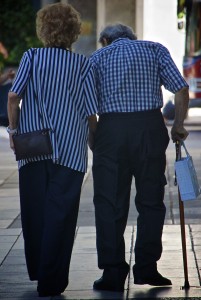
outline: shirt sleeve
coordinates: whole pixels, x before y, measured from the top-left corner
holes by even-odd
[[[172,58],[168,50],[164,46],[160,45],[158,54],[159,56],[159,62],[160,76],[162,83],[166,89],[173,93],[175,93],[184,87],[188,87],[188,85],[182,76]]]
[[[88,59],[84,61],[83,68],[84,72],[83,74],[84,84],[85,102],[85,107],[87,116],[93,115],[97,113],[98,109],[97,104],[97,96],[95,80],[94,74],[94,70],[89,60]]]
[[[21,97],[22,96],[28,82],[30,75],[31,62],[32,54],[31,50],[28,50],[28,51],[24,53],[21,59],[17,73],[15,79],[11,88],[10,91],[15,93],[19,96]]]
[[[90,62],[93,68],[95,81],[97,86],[98,83],[98,78],[97,80],[98,76],[97,67],[96,59],[95,55],[93,55],[89,57],[90,61]]]

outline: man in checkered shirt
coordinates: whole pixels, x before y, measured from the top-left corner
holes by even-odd
[[[178,70],[167,49],[159,43],[138,40],[130,27],[119,24],[112,26],[108,26],[101,32],[99,40],[103,47],[95,52],[91,57],[95,72],[98,100],[99,121],[94,140],[89,141],[93,152],[94,200],[96,221],[97,239],[98,267],[103,270],[103,276],[94,282],[94,289],[101,290],[123,291],[126,278],[129,271],[129,266],[125,258],[125,251],[124,232],[126,227],[129,208],[132,177],[135,179],[136,193],[135,202],[138,213],[135,249],[135,263],[133,267],[134,284],[148,284],[156,286],[171,285],[171,281],[160,274],[157,269],[157,262],[160,258],[162,253],[162,234],[166,209],[164,203],[164,195],[166,158],[165,154],[169,141],[168,132],[161,111],[163,104],[162,85],[171,92],[175,94],[175,117],[173,126],[171,130],[171,136],[173,141],[186,139],[188,134],[183,125],[184,120],[187,112],[189,99],[188,86]]]

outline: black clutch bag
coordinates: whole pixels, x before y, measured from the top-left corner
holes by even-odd
[[[52,154],[52,147],[49,134],[49,129],[42,129],[44,130],[39,130],[21,134],[16,134],[12,136],[15,150],[16,160],[17,161],[23,159],[32,158],[41,155],[45,155]]]

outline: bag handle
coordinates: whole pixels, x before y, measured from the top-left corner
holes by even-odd
[[[176,161],[180,160],[181,158],[181,147],[182,145],[185,151],[186,155],[186,156],[190,156],[189,152],[188,151],[184,142],[185,141],[176,141],[175,145],[176,149]]]
[[[190,156],[190,155],[185,145],[184,141],[181,141],[181,145],[184,147],[186,155],[189,156]]]
[[[176,153],[176,157],[175,161],[177,162],[177,161],[181,160],[181,146],[183,146],[186,154],[186,156],[190,156],[190,155],[185,145],[184,141],[176,141],[175,145]],[[177,181],[176,172],[175,170],[175,177],[174,184],[175,186],[177,185]]]
[[[35,87],[33,77],[33,70],[34,62],[34,58],[36,51],[36,49],[32,49],[32,57],[31,61],[30,76],[31,81],[32,79],[33,85],[33,92],[38,108],[39,117],[41,120],[41,124],[42,122],[43,129],[45,129],[45,125],[44,122],[43,117],[40,111],[40,107],[38,99],[38,95],[35,90]],[[36,83],[37,85],[37,82]]]

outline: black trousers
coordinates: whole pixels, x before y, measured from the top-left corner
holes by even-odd
[[[119,266],[125,263],[125,251],[124,232],[126,227],[129,209],[131,185],[133,176],[135,178],[136,192],[135,202],[138,213],[137,226],[137,236],[135,246],[135,267],[140,270],[153,267],[154,268],[162,253],[162,247],[161,240],[166,208],[163,201],[164,197],[164,187],[166,183],[165,172],[166,161],[165,152],[169,142],[169,137],[160,110],[154,110],[152,111],[129,113],[110,113],[101,115],[99,121],[95,139],[93,166],[94,188],[94,200],[96,221],[97,239],[98,265],[100,269],[105,269]]]
[[[53,164],[51,160],[44,161],[30,163],[22,167],[19,172],[20,193],[21,213],[22,227],[24,239],[25,250],[25,254],[28,272],[31,280],[38,280],[38,287],[39,291],[45,291],[62,292],[68,284],[68,280],[69,268],[76,226],[79,204],[82,181],[85,173],[78,172],[63,166]]]

